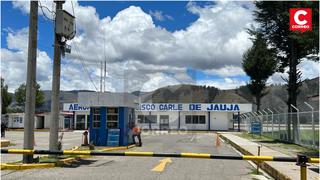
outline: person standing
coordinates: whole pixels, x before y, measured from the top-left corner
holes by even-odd
[[[141,137],[141,130],[139,126],[135,124],[134,125],[132,130],[133,132],[132,139],[133,137],[133,143],[136,144],[135,137],[137,137],[139,141],[139,142],[138,146],[141,147],[142,146]]]
[[[1,138],[5,138],[5,134],[6,126],[4,122],[1,122]]]

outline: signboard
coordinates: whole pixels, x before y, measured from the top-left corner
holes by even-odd
[[[253,122],[252,121],[251,126],[250,132],[253,133],[260,134],[262,129],[261,127],[261,123],[259,122]]]
[[[90,107],[80,105],[77,103],[64,103],[63,106],[63,111],[90,111]]]
[[[230,104],[220,103],[222,104],[214,103],[209,104],[193,103],[188,104],[184,103],[143,103],[139,105],[139,110],[142,111],[209,111],[230,112],[251,112],[252,110],[252,104]]]

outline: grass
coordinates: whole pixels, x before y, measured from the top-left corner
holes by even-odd
[[[319,149],[314,149],[305,147],[295,144],[283,141],[273,139],[264,135],[251,134],[247,133],[242,133],[240,134],[236,134],[240,137],[253,141],[257,142],[265,146],[275,149],[284,153],[292,156],[296,156],[297,153],[301,153],[306,155],[309,156],[315,156],[319,157]]]
[[[263,175],[263,174],[260,170],[258,173],[256,168],[252,168],[251,166],[250,171],[248,174],[259,175]]]

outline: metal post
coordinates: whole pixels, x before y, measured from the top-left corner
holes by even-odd
[[[258,161],[257,164],[257,175],[259,175],[259,173],[260,161]],[[263,146],[259,145],[258,146],[258,156],[260,156],[261,148]]]
[[[273,108],[278,114],[278,134],[279,134],[278,138],[281,139],[281,126],[280,125],[281,121],[281,117],[280,114],[282,113],[275,108]]]
[[[294,136],[295,140],[294,138],[295,143],[300,144],[300,126],[299,113],[299,109],[293,105],[291,104],[289,105],[297,111],[297,133],[294,133],[296,135]],[[291,112],[292,114],[292,109]],[[294,132],[294,128],[293,131]]]
[[[239,115],[240,117],[240,113],[239,110],[237,115],[239,116],[237,116],[238,124],[238,132],[240,132],[240,119]]]
[[[267,134],[269,132],[268,130],[269,126],[268,128],[269,125],[268,122],[269,124],[268,119],[268,113],[264,110],[261,111],[264,112],[267,118],[267,123],[266,130]]]
[[[306,155],[302,155],[298,154],[297,157],[297,161],[296,165],[300,166],[300,179],[303,180],[307,180],[307,164],[306,164],[308,160],[307,156]]]
[[[61,61],[61,46],[62,48],[61,40],[61,36],[57,34],[54,31],[54,59],[53,68],[52,87],[52,91],[51,100],[52,98],[51,107],[51,115],[50,130],[49,145],[49,149],[52,150],[58,150],[58,141],[59,111],[59,105],[60,85],[60,81]],[[65,1],[55,1],[56,5],[56,12],[61,9],[64,2]]]
[[[316,146],[315,142],[316,136],[315,129],[314,114],[314,109],[309,103],[305,102],[304,103],[311,109],[312,115],[311,113],[312,124],[313,138],[313,145],[314,149]]]
[[[24,146],[23,144],[24,149],[34,149],[34,129],[35,107],[35,103],[36,81],[36,71],[37,49],[37,40],[38,18],[38,1],[30,1],[30,8],[29,25],[29,29],[28,52],[27,72],[26,89],[26,100],[25,105],[24,128]],[[33,154],[23,154],[23,163],[33,163]]]
[[[270,113],[271,111],[272,117],[272,123],[271,121],[272,125],[272,129],[271,127],[272,131],[272,138],[274,138],[274,115],[273,111],[268,108],[267,109]]]

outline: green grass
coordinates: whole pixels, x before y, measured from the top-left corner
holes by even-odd
[[[313,142],[313,132],[312,130],[304,129],[305,130],[300,130],[300,137],[301,143],[305,145],[309,145],[311,146]],[[285,139],[284,135],[287,133],[285,130],[280,130],[282,131],[274,131],[274,135],[273,135],[275,138],[279,138],[281,137],[280,135],[284,136],[280,139]],[[316,137],[315,139],[315,143],[318,147],[319,145],[319,130],[314,132]],[[264,132],[263,135],[272,138],[272,134],[271,132]]]
[[[251,134],[247,133],[240,133],[242,134],[237,134],[238,136],[249,140],[254,141],[258,143],[274,149],[277,149],[282,152],[286,154],[291,155],[299,153],[301,153],[305,154],[309,156],[319,156],[319,149],[314,149],[287,142],[273,139],[264,135]]]
[[[250,171],[248,174],[259,175],[263,175],[263,174],[260,170],[258,173],[256,168],[252,168],[251,166]]]

